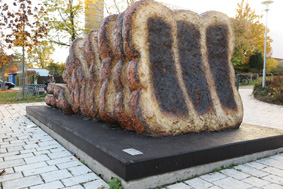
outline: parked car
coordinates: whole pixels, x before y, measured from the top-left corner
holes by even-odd
[[[5,88],[7,89],[14,88],[15,84],[11,82],[5,82]],[[2,80],[0,80],[0,87],[1,89],[2,81]]]

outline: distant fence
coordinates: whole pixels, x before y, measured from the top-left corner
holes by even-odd
[[[45,76],[39,76],[37,83],[40,84],[45,84],[45,80],[46,81],[49,79],[51,79]],[[64,83],[64,82],[61,76],[57,76],[55,77],[54,78],[55,82],[58,83]]]

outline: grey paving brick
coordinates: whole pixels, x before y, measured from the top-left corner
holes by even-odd
[[[87,167],[83,165],[82,166],[78,166],[69,168],[68,169],[72,175],[76,176],[88,173],[89,173],[93,172]]]
[[[44,167],[32,169],[30,169],[23,171],[23,173],[25,176],[29,176],[32,175],[45,173],[57,170],[59,169],[55,166],[46,166]]]
[[[66,187],[65,189],[85,189],[80,185],[73,185],[75,186]]]
[[[16,160],[5,162],[1,162],[0,165],[0,169],[3,169],[17,166],[24,165],[25,165],[25,161],[22,159],[18,159]]]
[[[49,182],[57,180],[59,180],[71,177],[73,176],[65,169],[63,170],[58,170],[46,173],[41,174],[42,178],[46,181],[44,182]]]
[[[20,173],[17,173],[7,174],[7,172],[5,173],[2,175],[1,175],[0,179],[0,183],[5,181],[12,180],[19,178],[22,178],[24,176]]]
[[[62,188],[65,186],[59,181],[53,181],[55,182],[51,182],[44,184],[38,185],[31,187],[29,188],[31,189],[55,189]]]
[[[212,184],[202,179],[198,178],[196,178],[189,180],[185,181],[185,183],[194,188],[204,188],[202,189],[208,188],[214,185],[212,185]]]
[[[74,160],[69,162],[56,164],[56,165],[59,169],[63,169],[67,168],[74,167],[82,165],[82,163],[76,159],[74,159]]]
[[[192,188],[184,183],[175,183],[177,184],[170,185],[165,188],[167,189],[190,189]]]
[[[87,182],[95,180],[100,179],[96,174],[92,173],[87,173],[89,174],[86,174],[78,176],[72,177],[67,179],[63,179],[62,181],[65,186],[69,186],[76,185],[78,184]]]
[[[230,177],[232,177],[236,179],[241,180],[250,176],[250,175],[247,174],[243,172],[239,171],[235,169],[231,169],[233,168],[229,169],[225,169],[220,171],[222,173]]]
[[[14,167],[15,171],[18,172],[32,169],[46,167],[48,166],[46,162],[40,162],[36,163],[25,165]]]
[[[261,164],[261,163],[254,161],[256,162],[251,162],[244,164],[244,165],[255,168],[260,170],[265,168],[266,167],[268,166],[264,164]]]
[[[51,159],[46,155],[39,155],[41,156],[37,156],[26,158],[25,159],[25,160],[27,163],[28,164],[39,162],[47,161]]]
[[[275,184],[272,184],[262,187],[264,189],[282,189],[283,187],[282,185]]]
[[[54,145],[47,146],[41,147],[37,147],[37,149],[36,147],[37,151],[49,150],[58,148],[62,148],[62,146],[58,144]]]
[[[56,159],[47,161],[47,162],[49,165],[53,165],[67,162],[75,160],[76,158],[72,156],[68,157],[60,158]]]
[[[11,152],[23,150],[25,149],[21,146],[14,146],[16,147],[12,147],[6,148],[8,152]]]
[[[237,189],[243,189],[250,188],[253,186],[249,184],[235,179],[230,177],[229,177],[219,180],[216,182],[214,184],[222,188]]]
[[[262,187],[267,185],[271,183],[270,182],[254,177],[250,177],[248,178],[247,178],[243,180],[241,181],[243,181],[250,184],[251,185],[257,187]]]
[[[65,151],[60,152],[50,153],[47,155],[52,159],[56,159],[69,156],[71,157],[72,156],[69,152],[65,150]]]
[[[35,175],[37,176],[26,177],[12,180],[3,182],[3,184],[2,182],[3,188],[12,189],[16,189],[21,188],[28,187],[36,185],[43,183],[43,182],[40,176],[39,175]]]
[[[234,168],[242,171],[242,172],[258,177],[262,177],[267,175],[270,173],[265,172],[255,168],[243,165],[239,165]]]
[[[274,175],[276,175],[280,177],[283,177],[283,170],[282,169],[278,169],[273,167],[266,167],[266,168],[262,170],[269,173],[270,173]]]
[[[99,180],[91,181],[93,182],[88,182],[85,184],[83,184],[84,188],[86,189],[90,189],[99,188],[108,189],[109,187],[107,183],[100,179]],[[181,188],[174,188],[177,189],[183,189]]]
[[[209,182],[213,182],[224,178],[227,177],[226,175],[216,172],[212,173],[211,173],[201,176],[200,178]]]
[[[13,160],[26,158],[29,157],[33,157],[35,156],[31,153],[25,153],[27,154],[22,154],[16,155],[16,154],[12,156],[10,156],[4,157],[5,161],[9,161]]]
[[[261,178],[263,179],[270,182],[281,185],[283,185],[283,177],[281,177],[274,175],[269,175]]]

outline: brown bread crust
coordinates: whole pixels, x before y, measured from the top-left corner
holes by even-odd
[[[113,77],[116,90],[117,93],[115,101],[115,114],[118,119],[119,124],[124,128],[128,130],[134,130],[132,119],[132,112],[130,111],[128,103],[130,95],[130,90],[129,85],[127,79],[127,68],[129,61],[126,59],[123,48],[123,39],[122,35],[123,27],[123,23],[124,13],[123,13],[118,16],[115,26],[113,34],[114,42],[114,52],[117,63],[114,69],[114,72]]]
[[[113,52],[113,45],[112,32],[118,15],[112,15],[105,18],[101,21],[98,33],[98,40],[99,52],[101,57],[102,63],[100,73],[100,79],[102,86],[100,90],[99,99],[99,114],[101,118],[105,121],[114,124],[118,124],[116,115],[115,117],[114,103],[116,95],[117,94],[115,90],[113,79],[113,73],[116,62]]]

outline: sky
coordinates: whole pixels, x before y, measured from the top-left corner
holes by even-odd
[[[236,14],[237,3],[241,3],[241,0],[156,0],[175,6],[180,9],[187,9],[195,12],[200,14],[207,11],[214,10],[222,12],[226,14],[230,17],[234,17]],[[273,51],[272,58],[279,58],[283,59],[283,26],[282,22],[283,16],[283,0],[274,0],[274,3],[270,5],[270,9],[268,15],[268,26],[270,30],[269,35],[274,40],[271,44]],[[265,6],[260,3],[264,0],[248,0],[251,8],[255,10],[257,14],[264,14],[264,18],[260,22],[265,23]],[[62,48],[58,47],[54,54],[53,59],[57,62],[65,61],[68,55],[68,48]],[[3,0],[6,1],[11,1],[9,0]]]
[[[177,6],[177,8],[190,10],[200,14],[207,11],[214,10],[219,11],[224,13],[230,17],[234,17],[236,14],[237,3],[241,3],[241,0],[157,0],[159,1],[173,5]],[[269,5],[268,20],[268,27],[270,31],[268,35],[274,40],[271,45],[273,50],[272,57],[275,58],[279,58],[283,59],[283,21],[282,23],[283,15],[283,0],[274,0],[273,4]],[[264,8],[265,10],[265,5],[261,4],[262,0],[248,0],[250,7],[255,10],[257,14],[264,14],[264,16],[261,22],[265,24],[266,22],[266,18]],[[247,2],[247,0],[244,1]]]

